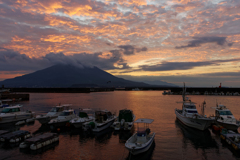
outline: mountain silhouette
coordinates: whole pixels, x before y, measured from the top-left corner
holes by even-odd
[[[80,68],[72,65],[68,65],[58,64],[42,70],[36,71],[36,72],[17,77],[11,79],[7,79],[1,82],[0,81],[0,85],[4,85],[6,87],[32,87],[36,88],[53,87],[77,87],[81,88],[86,87],[142,87],[148,87],[152,85],[144,83],[131,81],[116,77],[96,67],[88,67]]]

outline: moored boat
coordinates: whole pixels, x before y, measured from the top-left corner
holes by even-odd
[[[8,142],[12,143],[16,143],[31,137],[31,136],[30,132],[23,130],[19,130],[17,131],[5,134],[0,136],[0,141],[3,142],[7,143]]]
[[[115,130],[130,130],[132,129],[135,118],[135,115],[134,115],[132,110],[124,109],[119,111],[119,116],[117,117],[117,121],[114,122],[112,126]]]
[[[126,141],[125,146],[129,151],[131,154],[135,155],[148,151],[148,150],[151,146],[154,140],[155,134],[154,132],[150,134],[149,124],[150,124],[155,120],[151,119],[139,119],[134,122],[137,123],[137,133],[136,133],[133,135]],[[142,123],[145,126],[143,127],[139,127]]]
[[[115,120],[116,118],[117,117],[110,112],[111,111],[106,110],[102,110],[100,111],[96,111],[95,114],[95,120],[90,122],[87,122],[83,123],[83,128],[86,132],[86,130],[90,130],[94,132],[99,132],[111,126]]]
[[[28,111],[21,111],[22,106],[20,105],[14,105],[16,106],[6,107],[1,111],[0,116],[0,124],[8,123],[13,122],[15,122],[28,119],[34,117],[34,113],[30,111],[26,110]]]
[[[66,104],[60,105],[59,103],[59,105],[54,107],[45,115],[38,115],[36,116],[36,120],[37,120],[42,124],[47,124],[50,120],[58,117],[64,109],[72,105],[68,104]]]
[[[225,129],[222,129],[220,137],[222,141],[225,141],[228,145],[232,146],[235,150],[240,151],[240,134],[238,133],[236,133],[230,130],[228,130],[224,128]]]
[[[215,120],[202,115],[198,113],[195,103],[188,99],[188,97],[185,97],[185,93],[186,89],[185,90],[185,85],[184,83],[183,93],[182,98],[183,96],[183,102],[181,102],[182,104],[182,109],[175,109],[175,113],[178,120],[179,120],[185,125],[196,129],[203,130],[204,130],[211,126],[211,125]]]
[[[57,134],[55,133],[45,133],[40,135],[27,139],[18,146],[23,149],[30,148],[32,150],[36,150],[49,145],[55,142],[58,142],[59,140],[59,138]]]
[[[76,128],[81,128],[83,123],[87,122],[94,121],[95,117],[95,112],[91,109],[80,109],[79,113],[77,117],[71,120],[70,121],[71,124]]]
[[[229,130],[233,130],[236,131],[240,125],[238,121],[235,118],[231,112],[225,105],[220,104],[215,108],[215,112],[216,122],[220,125]]]
[[[47,123],[51,126],[49,127],[54,130],[55,129],[58,127],[64,127],[68,124],[66,123],[69,123],[71,119],[75,118],[76,116],[73,109],[68,109],[70,110],[65,110],[61,112],[61,113],[57,118],[50,120],[51,121]]]

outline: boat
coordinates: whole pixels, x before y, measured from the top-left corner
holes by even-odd
[[[215,109],[215,114],[216,122],[220,125],[229,130],[231,130],[236,131],[238,128],[240,124],[239,123],[235,118],[231,112],[227,107],[226,109],[226,106],[222,104],[217,104],[217,107]]]
[[[80,109],[78,116],[70,121],[71,124],[76,128],[81,128],[83,123],[93,121],[95,118],[95,112],[91,109]]]
[[[155,134],[154,132],[150,134],[149,124],[150,124],[155,120],[151,119],[139,119],[134,122],[135,123],[137,123],[137,133],[136,133],[133,135],[126,141],[125,146],[129,151],[132,155],[135,155],[148,151],[152,144],[154,140]],[[139,125],[143,125],[143,127],[139,127]]]
[[[57,134],[55,133],[43,133],[45,134],[38,135],[36,136],[25,140],[24,142],[20,143],[19,148],[24,149],[30,148],[32,150],[36,150],[49,145],[55,142],[58,142],[59,140],[59,138]]]
[[[135,119],[135,115],[134,115],[132,110],[124,109],[119,111],[119,116],[117,117],[117,121],[114,122],[112,126],[115,130],[131,130],[133,126],[133,123]]]
[[[83,128],[85,131],[90,130],[94,132],[99,132],[111,126],[115,120],[116,118],[117,117],[110,112],[111,111],[106,110],[102,110],[100,111],[96,111],[95,114],[95,120],[90,122],[87,122],[83,123]]]
[[[67,125],[71,119],[75,118],[76,117],[75,113],[73,109],[69,109],[67,110],[63,110],[59,116],[58,117],[51,120],[47,123],[51,126],[50,127],[52,130],[57,128],[58,127],[63,127]]]
[[[59,105],[54,107],[45,115],[38,115],[36,116],[36,120],[37,120],[42,124],[47,124],[50,120],[58,117],[64,109],[72,105],[68,104],[62,104],[64,105],[59,104]]]
[[[209,127],[211,126],[211,125],[215,120],[211,118],[209,118],[203,115],[199,114],[196,108],[196,107],[195,103],[191,101],[188,97],[185,97],[186,87],[185,89],[185,84],[184,82],[184,86],[182,94],[183,100],[184,101],[179,103],[182,103],[182,109],[175,109],[175,113],[178,120],[180,121],[185,125],[189,127],[191,127],[200,130],[205,130]]]
[[[29,131],[22,130],[18,130],[18,131],[13,132],[1,135],[0,137],[0,141],[3,142],[8,143],[8,142],[12,143],[16,143],[31,137],[31,135]]]
[[[2,124],[7,123],[20,121],[28,119],[34,117],[34,112],[28,111],[29,110],[23,111],[21,111],[22,107],[22,105],[16,105],[14,106],[6,107],[1,111],[0,116],[0,124]]]
[[[221,140],[226,142],[228,145],[232,146],[235,150],[240,151],[240,134],[238,133],[233,132],[235,131],[227,130],[225,127],[224,130],[223,128],[220,136]]]

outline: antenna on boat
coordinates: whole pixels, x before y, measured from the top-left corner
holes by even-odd
[[[185,86],[185,82],[183,82],[184,84],[182,98],[183,96],[183,101],[185,101],[185,93],[186,89]]]

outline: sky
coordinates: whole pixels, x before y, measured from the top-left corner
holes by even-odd
[[[58,64],[72,64],[78,66],[79,68],[96,66],[116,76],[130,80],[141,81],[146,81],[155,83],[162,81],[175,84],[181,86],[184,81],[188,86],[205,87],[217,87],[222,82],[222,86],[231,87],[240,87],[240,10],[240,0],[204,0],[200,1],[188,0],[61,0],[0,0],[0,81],[22,75],[26,74]]]

